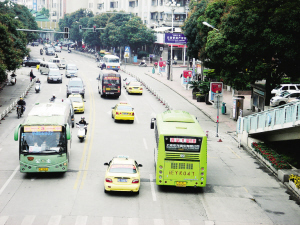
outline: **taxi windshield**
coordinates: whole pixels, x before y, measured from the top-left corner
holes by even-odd
[[[132,107],[130,106],[119,105],[117,108],[117,110],[126,111],[132,111]]]
[[[77,70],[76,66],[68,66],[68,70]]]
[[[68,97],[70,98],[72,102],[83,102],[81,97]]]
[[[133,174],[137,173],[136,167],[134,165],[126,164],[115,164],[111,165],[111,166],[109,170],[109,172],[114,173],[126,173]]]

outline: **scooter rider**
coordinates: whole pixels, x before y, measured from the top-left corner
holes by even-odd
[[[54,101],[56,98],[57,97],[53,94],[52,98],[50,100],[51,102],[55,102]]]
[[[39,78],[37,78],[36,83],[36,85],[39,85],[39,89],[41,90],[41,80],[40,82]]]
[[[22,97],[20,97],[19,101],[17,102],[17,106],[18,105],[22,106],[22,113],[26,112],[25,111],[26,102],[24,101]]]
[[[79,124],[81,124],[85,125],[85,136],[87,133],[87,122],[85,121],[85,117],[81,117],[81,121],[80,119]]]
[[[15,78],[15,85],[17,80],[16,77],[18,75],[16,75],[14,71],[12,71],[14,72],[10,75],[12,79]]]

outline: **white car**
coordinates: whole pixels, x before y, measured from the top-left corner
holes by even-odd
[[[59,46],[55,46],[55,52],[61,52],[61,48]]]
[[[271,94],[276,95],[282,91],[287,91],[291,93],[300,92],[300,84],[281,84],[275,88],[271,91]]]
[[[132,77],[128,77],[123,79],[124,83],[123,81],[123,87],[126,88],[131,81],[135,82],[136,81],[137,82],[136,78]]]
[[[66,65],[65,76],[67,77],[71,77],[69,78],[73,77],[77,77],[78,75],[78,69],[76,65],[74,64],[68,64]]]
[[[300,93],[293,93],[283,92],[281,95],[277,96],[271,98],[270,102],[270,106],[274,106],[283,105],[287,103],[290,99],[299,97],[300,95]]]

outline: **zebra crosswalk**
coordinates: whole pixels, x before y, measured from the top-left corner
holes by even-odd
[[[186,220],[160,219],[138,218],[111,217],[84,216],[68,216],[56,215],[52,216],[40,215],[27,215],[25,216],[0,216],[0,225],[39,225],[43,224],[48,225],[214,225],[213,221]]]

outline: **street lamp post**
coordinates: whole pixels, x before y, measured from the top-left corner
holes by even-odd
[[[173,0],[169,2],[170,3],[165,4],[171,8],[172,16],[172,26],[171,33],[173,33],[173,20],[175,8],[180,6],[180,4],[176,4],[176,2],[177,1]],[[173,56],[173,45],[171,42],[171,49],[170,64],[170,79],[172,82],[173,78],[173,66],[172,68],[173,60],[172,62]]]

